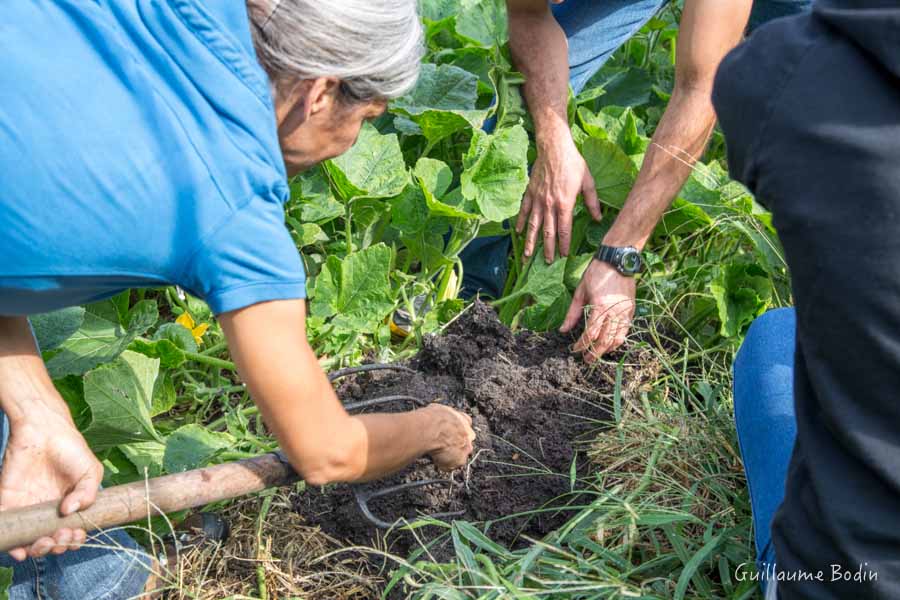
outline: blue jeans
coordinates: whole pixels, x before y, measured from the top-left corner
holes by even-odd
[[[796,332],[796,316],[793,308],[772,310],[757,318],[751,326],[734,362],[734,407],[736,428],[750,495],[757,554],[757,565],[760,573],[774,570],[775,556],[771,536],[772,520],[785,495],[785,482],[796,435],[793,391],[794,355]],[[761,578],[761,584],[765,590],[765,579]]]
[[[565,33],[568,43],[570,84],[575,94],[579,93],[591,78],[613,54],[666,4],[667,0],[568,0],[552,6],[553,15]],[[462,296],[468,298],[479,292],[495,298],[501,297],[508,270],[508,256],[511,242],[509,236],[476,238],[460,254],[464,268]],[[756,0],[748,24],[750,30],[772,19],[798,13],[809,8],[812,0]],[[489,132],[492,124],[485,127]]]
[[[5,553],[0,553],[0,568],[14,568],[13,584],[9,591],[9,600],[122,600],[141,595],[149,574],[149,557],[122,529],[105,532],[98,532],[89,537],[84,547],[76,551],[17,562]],[[0,410],[0,469],[9,432],[6,416]]]

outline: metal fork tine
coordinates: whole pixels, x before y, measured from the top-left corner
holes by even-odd
[[[332,382],[340,378],[348,376],[353,374],[381,370],[387,370],[404,371],[414,373],[413,369],[400,365],[380,363],[375,363],[340,369],[328,374],[329,381]]]
[[[351,486],[358,506],[363,515],[378,528],[389,529],[397,524],[400,518],[391,523],[375,516],[368,504],[371,500],[403,491],[435,484],[446,485],[454,485],[450,479],[429,479],[399,484],[380,489],[368,491],[357,485]],[[462,516],[466,511],[436,513],[422,516],[436,518]]]
[[[397,401],[411,401],[418,405],[422,404],[421,400],[413,396],[405,395],[392,395],[383,397],[349,403],[344,405],[344,407],[348,412],[364,408],[386,404]]]

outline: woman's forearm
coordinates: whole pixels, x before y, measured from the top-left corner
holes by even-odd
[[[51,412],[72,422],[68,408],[54,387],[34,340],[30,326],[26,317],[0,317],[0,407],[9,419],[13,428],[18,423]]]
[[[446,448],[449,455],[444,466],[458,466],[461,456],[465,457],[466,435],[470,430],[450,408],[433,405],[413,412],[351,416],[344,410],[326,376],[321,370],[305,337],[305,306],[300,300],[272,302],[253,306],[220,316],[234,359],[265,421],[293,466],[306,481],[312,484],[377,478],[399,469],[423,454],[442,453]]]

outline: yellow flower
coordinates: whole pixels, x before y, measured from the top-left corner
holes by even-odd
[[[189,313],[185,312],[176,319],[176,323],[181,325],[190,331],[195,340],[198,345],[202,345],[202,337],[209,327],[205,322],[195,326],[195,322]]]

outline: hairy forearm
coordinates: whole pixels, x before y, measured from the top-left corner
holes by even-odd
[[[9,419],[13,427],[30,418],[39,418],[51,414],[71,423],[71,416],[66,405],[54,387],[34,341],[27,318],[23,317],[0,317],[0,407]]]
[[[704,87],[685,90],[676,90],[646,152],[640,172],[623,208],[604,239],[604,244],[612,246],[632,246],[643,248],[657,224],[690,175],[695,164],[704,150],[715,124],[715,114],[711,103],[710,90]]]
[[[526,81],[523,87],[523,95],[534,123],[536,140],[539,152],[557,143],[560,136],[570,137],[567,119],[568,83],[569,75],[567,42],[565,35],[546,4],[540,10],[520,11],[510,10],[509,22],[511,54],[516,67],[525,77]]]

